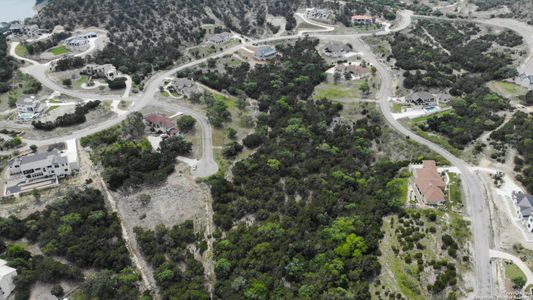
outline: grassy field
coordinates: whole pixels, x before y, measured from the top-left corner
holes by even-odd
[[[394,102],[393,101],[391,109],[393,113],[401,113],[402,109],[402,105],[398,103]]]
[[[82,84],[88,82],[89,77],[85,75],[81,75],[79,79],[73,81],[73,87],[77,89],[80,89]]]
[[[522,277],[525,283],[527,280],[524,273],[517,267],[514,263],[510,264],[505,263],[505,273],[507,278],[512,281],[513,279],[521,277],[521,279]]]
[[[18,56],[25,57],[27,55],[28,51],[26,47],[22,44],[18,44],[16,48],[15,47],[15,52]]]
[[[463,201],[462,194],[462,192],[460,188],[460,179],[457,174],[449,172],[448,175],[450,179],[450,181],[448,187],[448,202],[451,206],[452,207],[456,207],[462,205]]]
[[[49,50],[52,54],[56,55],[56,56],[68,53],[71,51],[64,46],[65,45],[61,45],[59,46],[58,46]]]
[[[455,155],[455,156],[459,156],[461,155],[461,151],[453,146],[449,143],[448,139],[440,135],[427,132],[424,131],[417,127],[412,127],[412,130],[417,134],[432,142],[437,144],[443,147],[451,153]]]
[[[525,95],[527,93],[527,89],[514,83],[499,81],[492,81],[487,84],[490,89],[499,94],[506,97],[517,97]]]
[[[47,109],[46,113],[50,112],[60,107],[58,106],[60,105],[52,105]]]
[[[360,80],[358,81],[354,81],[353,84],[348,85],[344,84],[338,84],[336,85],[332,83],[321,83],[320,85],[316,86],[313,94],[313,98],[317,99],[326,98],[332,100],[337,100],[353,98],[361,98],[359,88],[364,81]]]

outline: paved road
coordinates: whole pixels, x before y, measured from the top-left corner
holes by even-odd
[[[458,168],[462,175],[462,181],[465,194],[465,200],[471,219],[473,238],[473,251],[475,282],[475,289],[476,297],[483,298],[492,296],[492,284],[491,269],[489,255],[490,241],[492,236],[489,224],[490,222],[484,189],[482,185],[476,176],[470,169],[468,164],[455,156],[442,147],[427,140],[415,134],[401,124],[393,117],[388,98],[392,95],[392,80],[391,73],[375,56],[368,46],[362,42],[359,38],[354,38],[358,41],[354,45],[361,45],[360,50],[367,61],[375,66],[382,81],[378,96],[380,108],[387,122],[397,131],[415,141],[428,147],[432,150],[446,158],[450,163]]]

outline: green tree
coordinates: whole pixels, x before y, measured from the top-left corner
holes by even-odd
[[[63,79],[62,84],[67,87],[71,87],[72,85],[72,80],[69,78],[65,78],[67,79]]]
[[[128,114],[127,118],[123,121],[121,127],[123,135],[134,138],[138,138],[142,136],[144,134],[145,126],[143,119],[143,115],[139,112],[133,112],[129,114]]]
[[[360,85],[359,90],[364,94],[362,95],[367,95],[370,89],[369,84],[368,86],[368,81],[366,80]]]
[[[181,131],[179,132],[187,132],[191,131],[194,127],[196,123],[196,121],[192,116],[188,115],[183,115],[185,116],[182,116],[176,121],[178,129]]]

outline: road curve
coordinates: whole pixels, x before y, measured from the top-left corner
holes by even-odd
[[[475,289],[476,297],[489,299],[492,294],[492,282],[489,252],[491,236],[489,217],[484,190],[482,185],[471,170],[466,162],[458,158],[442,147],[427,140],[417,135],[401,124],[392,116],[392,112],[390,108],[389,97],[392,96],[392,79],[390,73],[386,68],[375,56],[366,44],[361,39],[356,38],[361,46],[361,51],[366,60],[376,67],[378,73],[382,80],[380,89],[378,93],[379,106],[386,120],[394,129],[402,134],[419,143],[425,145],[433,151],[441,155],[449,161],[453,165],[457,167],[461,173],[466,205],[471,219],[473,238],[473,261],[475,277]]]

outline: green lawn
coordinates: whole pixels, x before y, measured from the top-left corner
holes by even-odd
[[[71,51],[64,46],[66,45],[62,45],[58,46],[49,50],[52,54],[56,55],[56,56],[68,53]]]
[[[462,203],[462,195],[459,178],[457,174],[453,173],[448,173],[449,179],[450,177],[450,182],[448,187],[448,191],[449,201],[452,206],[461,205]]]
[[[28,51],[24,44],[18,44],[16,48],[15,49],[15,53],[19,56],[23,57],[27,55]]]
[[[230,109],[230,110],[236,107],[236,103],[233,98],[227,97],[218,93],[212,93],[213,97],[217,100],[219,100],[225,103],[228,109]]]
[[[52,105],[47,109],[46,113],[47,111],[47,113],[52,111],[60,107],[58,106],[60,105]]]
[[[411,129],[417,134],[428,140],[441,146],[456,156],[460,156],[461,155],[461,151],[450,144],[447,138],[440,135],[427,132],[426,132],[415,126],[414,125]]]
[[[521,277],[524,279],[524,282],[527,281],[525,275],[514,263],[510,264],[505,263],[505,270],[506,276],[509,280],[513,280],[514,278]]]
[[[79,79],[73,81],[73,87],[79,89],[83,83],[87,83],[89,78],[85,75],[81,75]]]
[[[401,113],[402,107],[402,105],[398,103],[393,102],[392,105],[392,109],[391,109],[393,113]]]
[[[509,97],[515,97],[524,95],[527,93],[527,89],[523,87],[513,83],[500,81],[493,81],[488,83],[489,88],[495,92],[504,96]]]
[[[323,83],[315,87],[314,94],[314,99],[319,99],[326,98],[331,100],[335,100],[351,98],[360,98],[360,94],[359,87],[364,81],[361,80],[353,82],[355,83],[349,86],[346,86],[342,84]]]

